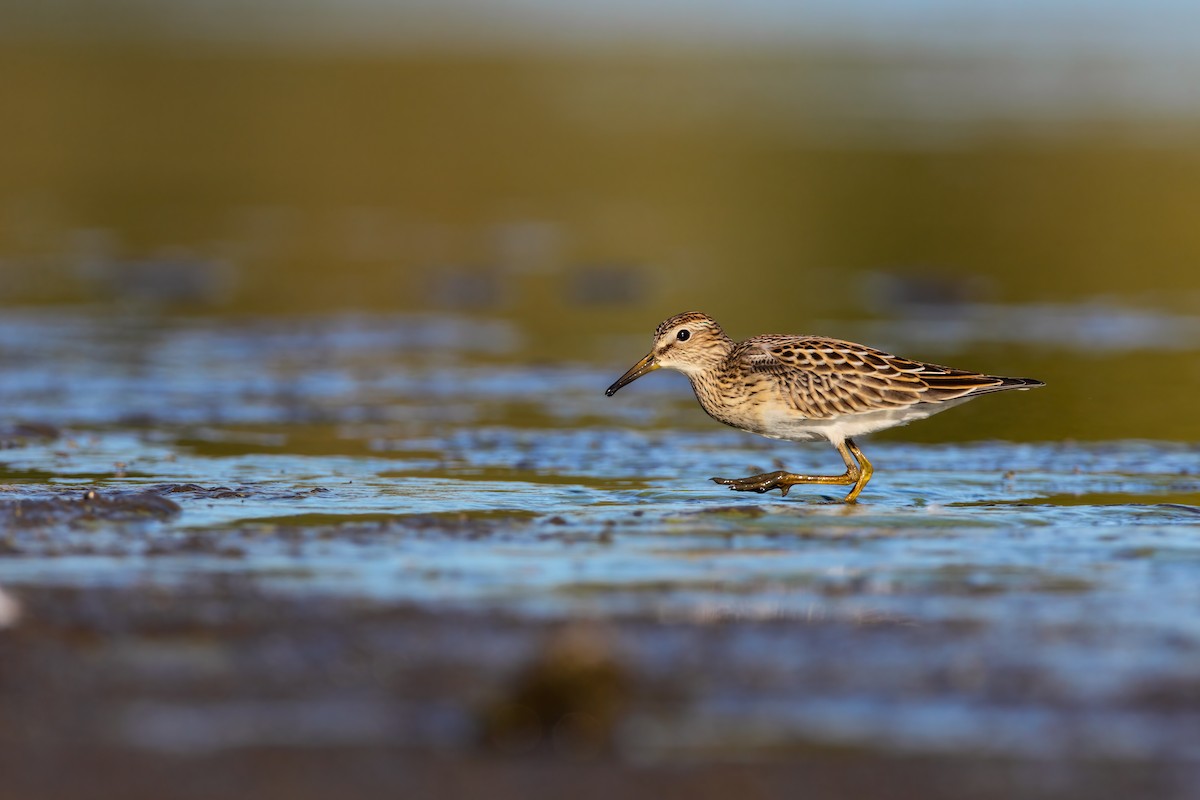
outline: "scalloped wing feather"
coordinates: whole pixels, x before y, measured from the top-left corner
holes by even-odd
[[[816,419],[906,407],[921,403],[940,403],[999,390],[1037,386],[1041,382],[987,375],[908,359],[855,343],[826,337],[769,335],[755,337],[740,343],[731,355],[752,372],[774,376],[787,401],[804,417]]]

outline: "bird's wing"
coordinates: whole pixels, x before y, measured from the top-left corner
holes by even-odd
[[[779,336],[757,336],[739,344],[732,355],[750,373],[773,378],[785,400],[806,418],[817,419],[910,406],[918,403],[948,401],[974,394],[1006,388],[1006,379],[907,359],[859,344],[825,337]]]

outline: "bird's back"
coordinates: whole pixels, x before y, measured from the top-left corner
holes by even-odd
[[[735,427],[776,438],[797,439],[826,438],[837,439],[879,430],[919,419],[979,395],[1011,389],[1026,389],[1044,385],[1041,381],[983,374],[904,358],[860,344],[821,336],[761,335],[737,343],[720,367],[692,378],[693,389],[702,406],[712,417]]]

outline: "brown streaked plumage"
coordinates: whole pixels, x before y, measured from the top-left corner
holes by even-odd
[[[852,438],[921,419],[983,394],[1012,389],[1026,389],[1045,385],[1036,379],[994,376],[906,359],[860,344],[820,336],[762,335],[734,343],[711,317],[696,311],[669,317],[656,328],[652,351],[606,390],[608,397],[643,375],[660,368],[673,368],[687,375],[700,405],[712,418],[736,428],[772,438],[803,441],[825,438],[834,445],[845,462],[846,473],[836,476],[805,476],[782,471],[735,479],[712,478],[733,490],[764,492],[778,488],[785,496],[792,485],[805,483],[853,486],[845,501],[853,504],[874,471]]]

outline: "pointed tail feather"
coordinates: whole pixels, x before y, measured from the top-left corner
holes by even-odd
[[[991,379],[1000,382],[989,386],[983,386],[971,392],[971,396],[982,394],[1008,390],[1025,390],[1045,386],[1044,382],[1036,379],[1028,378],[996,376],[987,376]]]
[[[1044,386],[1043,382],[1035,379],[985,375],[957,371],[946,375],[923,375],[927,388],[923,399],[946,401],[961,398],[975,397],[984,394],[1013,389],[1022,390]]]
[[[1045,385],[1043,381],[1035,379],[1029,378],[1007,377],[995,376],[1002,382],[996,389],[1000,390],[1007,389],[1025,389],[1041,387]]]

